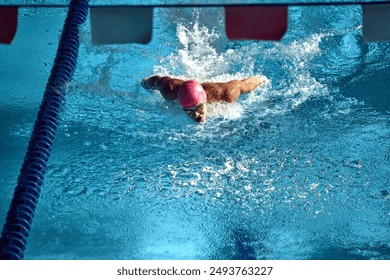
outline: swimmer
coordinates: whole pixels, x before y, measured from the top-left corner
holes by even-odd
[[[194,80],[185,80],[173,78],[166,76],[162,77],[158,76],[153,76],[143,80],[141,83],[142,87],[148,90],[158,90],[166,100],[174,100],[178,99],[184,111],[190,118],[199,123],[205,122],[207,113],[207,103],[223,101],[229,103],[233,103],[242,94],[251,92],[259,86],[268,82],[267,78],[259,76],[251,77],[241,80],[234,80],[222,83],[206,82],[201,84]]]

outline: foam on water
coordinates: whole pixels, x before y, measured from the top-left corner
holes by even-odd
[[[241,117],[245,110],[255,107],[265,107],[259,115],[277,114],[284,113],[298,107],[309,98],[329,94],[326,85],[312,77],[308,67],[311,62],[312,58],[321,54],[319,45],[325,34],[315,34],[310,37],[286,43],[277,43],[259,44],[255,42],[231,46],[223,51],[215,49],[215,41],[220,40],[223,33],[221,30],[210,29],[199,22],[199,10],[194,10],[191,24],[177,23],[177,36],[180,43],[179,47],[170,55],[161,59],[158,65],[154,65],[154,74],[167,75],[185,79],[196,79],[202,82],[208,81],[221,82],[258,75],[264,75],[263,71],[272,72],[262,66],[258,67],[255,61],[262,61],[263,65],[271,64],[275,71],[269,75],[283,74],[287,79],[281,79],[277,76],[269,76],[270,82],[265,86],[260,87],[240,101],[233,104],[211,104],[209,112],[209,118],[220,118],[235,119]],[[271,104],[276,100],[283,100],[274,106]]]

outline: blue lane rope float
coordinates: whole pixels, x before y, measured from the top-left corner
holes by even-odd
[[[79,45],[79,26],[85,22],[88,14],[89,6],[88,0],[71,0],[53,66],[45,90],[43,98],[33,130],[27,150],[7,216],[6,221],[1,234],[0,243],[0,259],[23,259],[28,237],[31,227],[33,219],[51,152],[53,142],[57,128],[58,122],[58,115],[65,98],[65,86],[70,80],[74,72],[77,60]]]

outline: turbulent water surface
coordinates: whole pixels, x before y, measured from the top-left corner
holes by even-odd
[[[353,6],[337,7],[289,7],[289,30],[281,42],[229,42],[224,35],[223,9],[160,9],[155,11],[155,27],[153,41],[148,45],[91,46],[89,26],[82,28],[78,68],[68,90],[67,102],[61,116],[61,122],[26,253],[26,259],[388,259],[390,255],[390,187],[390,119],[388,43],[363,43],[361,32],[361,8]],[[209,117],[205,124],[199,125],[188,119],[177,103],[165,101],[158,92],[147,92],[139,86],[143,78],[154,74],[169,75],[206,81],[225,81],[263,74],[269,79],[269,84],[241,97],[236,104],[214,104],[209,107]],[[33,109],[26,111],[14,104],[12,108],[20,109],[24,122],[14,116],[2,132],[8,141],[17,141],[18,145],[1,142],[9,154],[1,163],[3,188],[0,192],[2,217],[4,217],[35,115]],[[47,20],[48,12],[28,11],[30,17]],[[8,104],[4,103],[1,114],[7,115]]]

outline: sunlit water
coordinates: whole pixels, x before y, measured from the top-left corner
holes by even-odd
[[[389,44],[365,44],[361,38],[360,7],[318,8],[296,8],[290,8],[289,32],[281,42],[228,42],[223,34],[223,10],[157,10],[154,39],[149,46],[130,45],[97,47],[90,45],[88,27],[83,28],[78,67],[68,91],[67,102],[61,116],[61,122],[26,253],[26,259],[388,259],[390,255],[390,141],[390,111],[388,74]],[[209,107],[209,118],[205,124],[199,125],[187,118],[177,102],[167,102],[156,92],[146,92],[138,84],[145,76],[158,74],[209,81],[225,81],[263,74],[270,80],[268,84],[242,97],[234,104],[214,104]],[[33,118],[27,124],[10,127],[9,133],[28,141]],[[11,199],[12,189],[0,193],[2,202]],[[7,178],[7,187],[12,188],[17,178]]]

